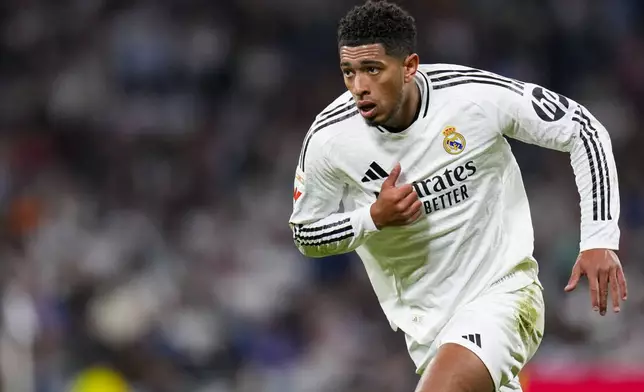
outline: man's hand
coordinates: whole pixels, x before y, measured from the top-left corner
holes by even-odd
[[[610,288],[614,312],[620,312],[620,299],[627,300],[627,285],[621,264],[617,256],[612,250],[604,249],[592,249],[581,252],[573,268],[570,280],[565,288],[565,292],[571,292],[576,288],[581,276],[587,275],[590,287],[591,302],[594,310],[599,311],[602,316],[606,313],[609,289]]]
[[[408,224],[413,222],[420,216],[421,212],[420,208],[422,204],[418,199],[418,197],[411,184],[406,184],[396,188],[396,182],[401,172],[401,167],[398,162],[383,183],[381,187],[381,191],[376,201],[372,205],[370,209],[371,216],[377,228],[380,229],[387,226],[399,226]]]

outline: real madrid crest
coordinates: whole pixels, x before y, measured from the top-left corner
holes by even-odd
[[[446,152],[453,155],[456,155],[460,153],[465,149],[466,141],[463,135],[457,132],[455,127],[451,126],[447,126],[442,132],[444,136],[443,145]]]

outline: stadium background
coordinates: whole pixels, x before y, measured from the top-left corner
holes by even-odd
[[[401,335],[389,330],[360,264],[353,254],[320,260],[303,259],[293,245],[288,227],[294,170],[303,137],[314,115],[343,90],[335,45],[335,21],[356,1],[324,0],[155,0],[4,0],[0,6],[0,202],[1,295],[0,366],[3,392],[116,392],[233,391],[362,392],[412,391],[417,381]],[[644,164],[640,150],[644,143],[644,3],[637,0],[514,0],[401,1],[417,18],[422,62],[453,62],[483,68],[526,81],[536,82],[585,104],[609,128],[619,171],[622,206],[620,255],[629,281],[630,297],[621,314],[601,318],[591,312],[586,285],[570,296],[562,293],[578,249],[578,199],[567,155],[513,142],[530,197],[536,233],[536,250],[547,299],[547,333],[540,351],[525,373],[526,391],[644,391]]]

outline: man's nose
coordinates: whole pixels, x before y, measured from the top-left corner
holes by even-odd
[[[352,92],[356,97],[362,98],[370,93],[369,84],[366,77],[359,74],[356,74],[354,78],[353,90]]]

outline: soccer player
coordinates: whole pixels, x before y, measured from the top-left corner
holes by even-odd
[[[574,290],[583,274],[589,279],[591,307],[605,316],[609,291],[615,313],[627,296],[626,282],[616,253],[619,240],[619,195],[616,168],[607,131],[583,105],[543,87],[469,67],[444,64],[420,65],[415,49],[416,32],[414,19],[398,6],[382,1],[368,2],[349,11],[338,25],[338,45],[341,69],[347,90],[316,117],[305,137],[296,171],[291,222],[296,247],[306,256],[321,257],[355,251],[362,260],[382,308],[392,327],[404,331],[408,350],[421,377],[417,392],[484,392],[521,390],[518,373],[539,347],[544,331],[544,305],[537,263],[533,256],[533,232],[529,207],[519,167],[504,136],[569,153],[581,201],[581,230],[580,253],[565,291]]]

